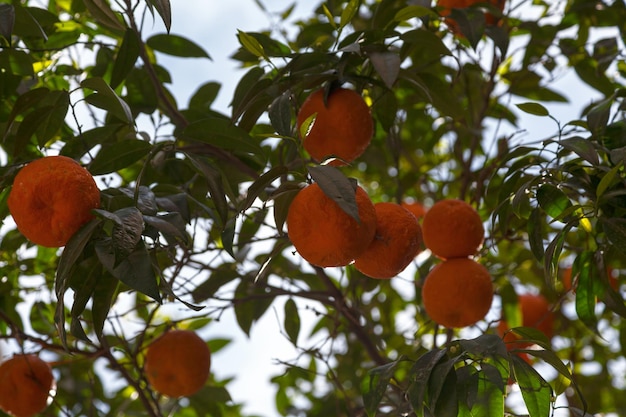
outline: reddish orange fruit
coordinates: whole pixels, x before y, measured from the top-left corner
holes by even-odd
[[[325,89],[318,89],[306,98],[297,114],[297,127],[300,134],[303,125],[310,117],[314,116],[314,120],[303,138],[303,145],[305,149],[314,160],[320,162],[330,157],[340,158],[330,164],[335,165],[340,165],[351,162],[363,153],[370,143],[374,130],[373,119],[369,108],[361,96],[353,90],[342,88],[338,88],[332,91],[325,100]]]
[[[427,211],[426,209],[421,203],[417,202],[403,202],[401,205],[408,210],[419,220],[423,219]]]
[[[7,201],[10,212],[20,232],[33,243],[48,247],[63,247],[71,237],[86,223],[94,217],[91,210],[100,207],[100,192],[91,174],[74,160],[64,156],[50,156],[38,159],[28,164],[19,171],[15,178]]]
[[[470,326],[483,319],[490,309],[493,298],[493,286],[490,273],[484,266],[469,258],[452,258],[444,261],[433,268],[426,277],[422,290],[422,297],[424,308],[429,317],[437,323],[448,328],[460,328]]]
[[[54,383],[54,378],[49,364],[33,354],[19,354],[0,364],[0,409],[9,414],[16,417],[29,417],[37,415],[47,408],[49,395]]]
[[[348,214],[332,199],[326,195],[316,182],[299,191],[289,207],[286,223],[290,240],[300,255],[311,264],[322,267],[343,266],[347,265],[362,254],[373,240],[376,229],[376,211],[367,193],[360,187],[356,188],[355,195],[359,217],[359,221]]]
[[[144,370],[149,383],[157,392],[170,397],[190,396],[200,390],[205,384],[210,374],[211,354],[206,342],[199,337],[195,332],[187,330],[173,330],[163,334],[148,346],[144,366]]]
[[[397,275],[405,269],[420,251],[421,235],[421,229],[414,215],[399,204],[383,202],[374,205],[376,213],[376,230],[374,238],[368,247],[354,262],[355,268],[364,274],[372,278],[385,279],[391,278]]]
[[[482,244],[484,237],[484,228],[481,218],[475,209],[464,201],[456,199],[445,199],[437,202],[427,211],[422,222],[422,232],[425,245],[435,255],[444,259],[473,256]]]
[[[544,296],[532,294],[523,294],[518,297],[519,306],[522,317],[522,327],[533,327],[539,330],[549,339],[553,338],[554,332],[554,314],[551,309],[550,304]],[[498,332],[505,342],[509,350],[514,349],[523,349],[529,347],[532,343],[522,342],[516,342],[520,337],[512,332],[507,332],[510,328],[504,317],[498,324]]]
[[[445,17],[445,21],[452,32],[458,35],[462,35],[458,24],[453,18],[448,17],[451,13],[451,9],[456,8],[467,8],[479,3],[489,3],[495,6],[502,12],[506,4],[506,0],[438,0],[436,5],[442,8],[440,14]],[[486,25],[494,25],[498,23],[499,18],[490,13],[485,13]]]

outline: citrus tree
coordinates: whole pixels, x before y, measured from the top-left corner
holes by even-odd
[[[266,30],[236,33],[240,46],[231,56],[245,71],[233,92],[228,113],[214,108],[221,84],[207,79],[184,104],[175,99],[177,75],[160,63],[159,57],[210,59],[210,47],[170,32],[172,13],[170,0],[43,0],[0,3],[0,130],[2,134],[0,326],[3,363],[0,367],[0,409],[18,416],[149,415],[243,416],[246,404],[231,400],[230,379],[214,375],[222,365],[209,356],[230,346],[227,338],[198,341],[197,337],[228,312],[233,312],[240,332],[248,336],[262,317],[275,314],[283,331],[261,337],[289,339],[298,355],[281,359],[268,383],[274,385],[276,413],[285,416],[577,416],[626,412],[623,375],[626,310],[621,290],[626,265],[625,80],[626,5],[623,0],[513,0],[509,1],[327,0],[305,18],[292,20],[293,6],[279,13],[280,23]],[[47,161],[59,154],[74,168],[32,169],[31,161]],[[72,181],[93,176],[100,199]],[[58,240],[38,239],[58,230],[72,233]],[[563,92],[554,86],[565,77],[575,86]],[[187,336],[165,344],[164,337],[181,332]],[[354,100],[335,104],[341,90]],[[269,15],[270,1],[254,5]],[[156,34],[145,29],[156,25],[164,29]]]

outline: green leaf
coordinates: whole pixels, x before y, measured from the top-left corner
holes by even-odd
[[[287,137],[292,134],[291,124],[292,122],[292,109],[291,96],[289,92],[285,92],[279,96],[273,101],[268,110],[268,115],[273,128],[274,128],[279,135]]]
[[[585,139],[580,137],[571,137],[571,138],[560,140],[558,143],[566,149],[571,151],[575,153],[579,156],[593,165],[596,166],[600,164],[598,154],[596,149],[590,140]]]
[[[616,165],[603,175],[598,184],[596,188],[596,196],[598,200],[603,196],[605,191],[611,187],[616,183],[615,179],[618,173],[622,170],[622,166],[623,162],[619,161]]]
[[[398,365],[398,361],[394,361],[387,364],[371,369],[368,373],[368,389],[363,395],[363,399],[365,410],[368,416],[375,416],[380,403],[383,398],[392,377],[393,376]]]
[[[13,31],[15,20],[15,9],[13,5],[9,4],[0,4],[0,35],[10,42]]]
[[[89,166],[90,172],[94,175],[102,175],[114,172],[128,167],[147,156],[152,148],[151,143],[138,139],[129,139],[104,146],[97,154]]]
[[[31,56],[24,51],[13,49],[2,49],[0,52],[0,69],[4,70],[9,74],[31,77],[34,77],[33,64],[33,60]]]
[[[550,415],[550,407],[552,395],[552,391],[550,386],[536,370],[528,363],[516,355],[510,355],[515,379],[519,385],[527,409],[530,417],[544,417]]]
[[[211,201],[217,211],[218,216],[221,223],[225,224],[228,218],[228,205],[223,185],[221,172],[210,164],[208,160],[198,158],[188,153],[187,152],[186,157],[199,172],[203,175],[207,182],[208,190],[211,197]]]
[[[350,23],[358,11],[360,6],[361,2],[360,0],[349,0],[348,4],[344,6],[340,19],[340,24],[339,29],[342,29]]]
[[[189,101],[189,109],[194,109],[198,110],[205,111],[211,107],[217,96],[221,87],[221,84],[214,82],[209,82],[202,85],[194,92]]]
[[[146,44],[156,51],[164,53],[169,55],[186,58],[206,58],[211,59],[210,55],[201,47],[189,39],[180,36],[169,34],[156,34],[147,39]]]
[[[544,117],[550,115],[549,111],[542,105],[538,103],[532,102],[524,102],[526,103],[515,104],[518,108],[526,113],[533,115]]]
[[[92,94],[85,97],[86,100],[91,104],[110,112],[121,120],[129,123],[130,124],[134,123],[134,118],[128,104],[118,96],[115,92],[102,78],[96,77],[84,79],[81,83],[82,88],[96,91],[100,94]]]
[[[132,29],[128,29],[125,33],[123,38],[114,63],[112,71],[110,84],[113,89],[117,88],[128,75],[134,67],[140,52],[140,45],[136,33]]]
[[[539,204],[544,211],[550,216],[555,219],[559,219],[565,210],[571,207],[572,204],[564,192],[555,186],[548,184],[543,184],[537,189],[536,196]]]
[[[168,33],[170,32],[171,28],[171,19],[172,21],[171,12],[171,7],[170,0],[148,0],[150,4],[154,6],[162,19]]]
[[[210,117],[189,124],[182,132],[182,137],[189,140],[193,140],[209,144],[221,149],[232,151],[238,153],[247,153],[255,155],[262,155],[263,151],[259,144],[243,129],[237,126],[227,119],[218,117]]]
[[[146,248],[141,245],[124,259],[111,271],[114,276],[129,287],[142,293],[153,299],[159,303],[162,301],[157,280],[157,277],[153,268],[150,256]]]
[[[456,391],[456,374],[454,367],[459,358],[455,357],[438,363],[432,370],[428,383],[428,400],[429,408],[433,415],[444,417],[457,417],[458,403]]]
[[[328,165],[324,166],[314,166],[306,167],[309,173],[325,194],[339,205],[343,211],[352,217],[358,222],[360,221],[357,203],[356,202],[356,187],[355,183],[343,174],[338,168]]]
[[[626,254],[626,219],[620,218],[614,218],[600,217],[599,220],[603,230],[607,238],[612,245],[623,254]]]
[[[409,378],[410,384],[407,391],[408,391],[409,400],[418,417],[424,416],[424,402],[426,395],[426,391],[432,370],[445,356],[448,351],[441,349],[434,349],[427,352],[420,357],[411,368],[409,374]]]
[[[250,208],[256,199],[277,179],[287,174],[288,172],[288,168],[280,165],[272,168],[263,174],[248,187],[246,198],[242,207],[238,210],[242,212]]]
[[[544,257],[543,236],[544,235],[543,224],[544,219],[543,219],[540,208],[534,208],[531,212],[527,224],[527,229],[529,245],[533,254],[538,261],[542,261]]]
[[[378,74],[389,89],[391,89],[395,83],[400,72],[401,60],[400,56],[396,53],[392,52],[370,52],[368,55],[372,63]]]
[[[232,263],[223,263],[214,269],[206,281],[202,282],[193,289],[191,293],[194,302],[200,302],[212,297],[224,286],[234,281],[239,277],[239,273],[237,272],[236,265]]]
[[[290,341],[296,346],[300,330],[301,323],[299,314],[298,309],[296,303],[293,298],[289,298],[285,303],[284,308],[284,325],[285,331]]]
[[[94,331],[98,339],[102,339],[103,330],[108,314],[117,294],[117,289],[120,282],[108,273],[101,273],[98,277],[94,288],[92,306],[92,312]]]
[[[235,304],[234,308],[237,321],[242,331],[249,337],[252,324],[262,317],[274,300],[274,297],[269,295],[264,288],[264,284],[257,285],[249,279],[243,278],[235,291]]]
[[[190,238],[186,232],[186,224],[179,213],[166,213],[156,216],[144,215],[143,218],[146,224],[153,227],[161,233],[168,241],[175,242],[181,242],[188,245]]]
[[[497,368],[492,365],[483,362],[481,365],[481,372],[479,372],[478,388],[475,402],[471,408],[472,415],[479,416],[499,416],[504,415],[504,384],[501,375]],[[494,381],[497,377],[499,384]]]
[[[405,22],[414,18],[421,18],[427,16],[435,18],[437,17],[437,14],[431,9],[427,7],[415,5],[409,5],[411,6],[406,6],[395,13],[394,20],[398,22]]]
[[[83,0],[86,7],[97,22],[110,29],[117,31],[123,31],[125,28],[120,21],[116,14],[105,0]]]
[[[269,59],[266,54],[262,45],[257,39],[250,35],[240,30],[238,30],[237,36],[242,46],[247,50],[257,57],[262,58]]]
[[[144,226],[144,223],[142,213],[135,207],[125,207],[115,211],[113,214],[119,218],[119,222],[114,223],[111,234],[113,246],[116,252],[125,255],[131,253],[135,248],[141,239]]]

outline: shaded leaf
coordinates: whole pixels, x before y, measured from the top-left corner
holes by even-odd
[[[549,111],[542,105],[538,103],[532,102],[527,102],[525,103],[515,104],[518,108],[526,113],[533,115],[540,116],[549,116]]]
[[[387,364],[371,369],[368,373],[368,390],[363,395],[365,410],[368,416],[375,416],[379,405],[386,391],[392,377],[398,365],[398,361],[394,361]]]
[[[118,17],[105,0],[84,0],[84,4],[96,21],[110,29],[118,31],[122,31],[125,29]]]
[[[171,9],[170,0],[148,0],[150,5],[151,4],[154,6],[161,17],[164,24],[168,33],[170,32],[171,26]]]
[[[128,104],[116,94],[114,90],[101,78],[97,77],[92,77],[84,80],[80,83],[82,88],[90,89],[99,92],[86,96],[85,98],[89,103],[110,112],[120,119],[131,124],[134,123],[134,118]]]
[[[360,220],[355,196],[356,192],[356,184],[342,173],[338,168],[328,165],[324,166],[314,166],[306,167],[309,173],[325,194],[339,205],[342,210],[359,222]]]
[[[293,344],[297,346],[297,341],[300,330],[300,318],[298,310],[296,303],[293,298],[289,298],[285,303],[284,308],[284,325],[285,331],[290,340]]]
[[[599,165],[599,157],[597,152],[594,146],[590,141],[580,137],[571,137],[571,138],[560,140],[558,143],[566,149],[571,151],[575,153],[582,158],[590,163],[595,166]]]
[[[397,79],[400,72],[401,59],[398,54],[391,52],[370,52],[368,55],[374,67],[387,87],[391,89]]]
[[[136,33],[131,29],[127,29],[123,38],[112,69],[110,85],[114,89],[121,84],[134,67],[138,57],[140,45]]]
[[[206,58],[211,59],[208,53],[201,47],[189,39],[180,36],[169,34],[156,34],[147,39],[146,44],[153,49],[159,52],[174,56],[186,58]]]
[[[138,139],[128,139],[105,146],[98,152],[89,166],[90,172],[94,175],[101,175],[111,173],[128,167],[146,156],[152,148],[151,143]]]

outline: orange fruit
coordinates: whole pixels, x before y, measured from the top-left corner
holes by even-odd
[[[554,315],[550,307],[548,300],[542,295],[528,294],[523,294],[518,297],[519,306],[522,317],[522,327],[534,327],[539,330],[550,340],[554,334]],[[498,334],[502,337],[509,350],[514,349],[523,349],[529,347],[532,343],[522,342],[514,342],[520,337],[512,332],[507,332],[510,328],[504,317],[498,324]]]
[[[20,232],[33,243],[48,247],[63,247],[71,237],[86,223],[94,217],[90,210],[100,207],[100,192],[91,174],[76,161],[64,156],[48,156],[36,160],[28,164],[19,171],[15,178],[8,199],[9,210]]]
[[[421,245],[421,229],[414,215],[399,204],[384,202],[374,204],[376,215],[376,229],[374,238],[364,252],[354,262],[355,268],[364,274],[372,278],[385,279],[391,278],[397,275],[405,269],[420,251]]]
[[[188,396],[197,392],[205,385],[210,373],[211,356],[210,351],[205,341],[192,331],[186,330],[172,330],[165,333],[152,342],[147,349],[144,366],[144,370],[149,383],[157,392],[170,397]]]
[[[479,3],[488,3],[493,5],[499,9],[502,12],[505,6],[506,0],[438,0],[436,5],[442,8],[440,14],[445,17],[445,22],[453,33],[460,35],[461,33],[458,23],[453,19],[448,17],[451,13],[451,9],[456,8],[467,8]],[[499,19],[491,13],[485,13],[485,20],[487,25],[493,25],[497,24]]]
[[[344,266],[350,263],[364,252],[372,241],[376,231],[376,212],[374,206],[365,190],[357,186],[355,194],[359,218],[359,222],[343,210],[334,200],[327,196],[316,182],[299,191],[289,207],[286,223],[290,240],[300,255],[311,264],[322,267]]]
[[[417,202],[402,202],[401,205],[414,215],[418,220],[422,220],[425,215],[427,210],[426,209],[421,203]]]
[[[475,209],[464,201],[456,199],[445,199],[437,202],[426,213],[422,222],[422,231],[424,243],[433,254],[444,259],[473,256],[483,243],[484,235],[484,228],[481,218]]]
[[[469,258],[456,258],[446,260],[435,266],[426,277],[422,290],[422,298],[424,308],[429,317],[437,323],[448,328],[460,328],[472,325],[484,318],[490,309],[493,298],[493,286],[490,273],[484,266]]]
[[[301,129],[306,120],[313,116],[314,120],[303,139],[304,148],[314,160],[320,162],[330,157],[339,158],[330,165],[340,165],[351,162],[363,153],[370,143],[374,129],[373,119],[371,115],[370,109],[361,96],[353,90],[342,88],[338,88],[331,91],[325,101],[326,89],[319,89],[309,95],[300,108],[297,115],[297,130],[302,134]]]
[[[0,364],[0,409],[9,414],[16,417],[29,417],[37,415],[47,408],[49,395],[54,383],[54,378],[49,364],[34,354],[18,354]]]

